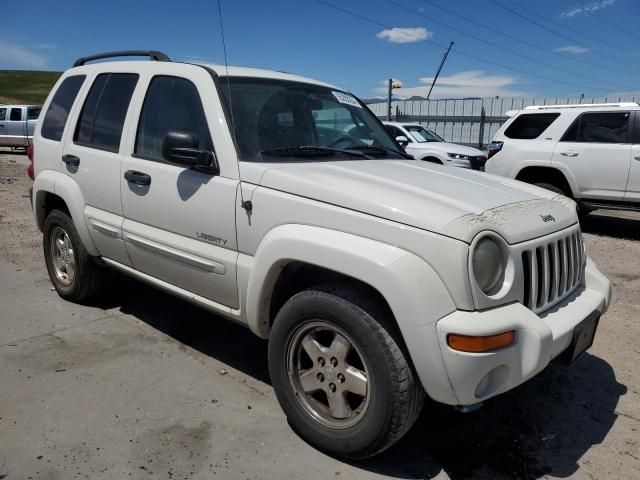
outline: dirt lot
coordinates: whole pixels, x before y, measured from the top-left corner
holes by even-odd
[[[309,448],[289,430],[271,391],[266,366],[266,343],[252,337],[248,331],[219,319],[212,321],[210,314],[120,276],[99,304],[79,309],[62,302],[50,292],[41,252],[40,235],[33,224],[28,199],[29,179],[25,176],[26,156],[0,153],[0,261],[11,262],[0,297],[0,317],[5,331],[0,338],[0,478],[189,478],[302,478],[527,478],[640,478],[640,215],[602,212],[592,215],[584,225],[586,250],[614,285],[614,304],[601,320],[594,347],[569,368],[554,365],[520,388],[494,399],[472,414],[460,414],[440,405],[428,405],[416,426],[398,445],[373,460],[349,464],[325,456]],[[31,328],[30,310],[41,303],[74,328],[49,325],[43,319],[38,334],[21,340],[7,339],[11,329]],[[61,381],[67,364],[79,369],[62,398],[56,402],[47,386]],[[139,351],[157,355],[143,359],[144,371],[128,364],[104,370],[104,362],[120,362]],[[200,423],[186,427],[176,421],[166,428],[167,422],[190,415],[195,407]],[[211,401],[209,387],[214,389],[224,415],[207,414]],[[23,287],[33,289],[33,298],[23,305],[15,293]],[[41,376],[36,387],[24,378],[34,368]],[[79,351],[72,341],[81,335],[90,347]],[[157,401],[157,389],[167,381],[164,402]],[[87,408],[87,398],[95,398],[100,408]],[[55,346],[55,362],[45,355]],[[122,392],[115,401],[100,401],[114,396],[114,391]],[[14,324],[22,311],[25,325]],[[80,318],[91,318],[91,322],[76,326]],[[170,396],[173,387],[185,398]],[[248,415],[244,405],[255,407]],[[127,334],[135,326],[135,335]]]

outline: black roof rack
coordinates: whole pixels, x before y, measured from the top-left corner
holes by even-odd
[[[170,62],[171,60],[167,55],[159,51],[145,50],[129,50],[125,51],[118,51],[102,53],[85,57],[81,57],[74,62],[73,67],[85,65],[88,62],[101,59],[116,57],[135,56],[149,57],[152,60],[157,61]]]

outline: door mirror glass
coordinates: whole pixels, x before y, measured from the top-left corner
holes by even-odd
[[[406,147],[404,146],[408,145],[409,141],[407,137],[403,135],[400,135],[395,138],[395,139],[402,147]]]
[[[179,131],[170,131],[165,134],[162,144],[162,152],[163,158],[167,161],[190,168],[193,167],[209,171],[214,170],[217,174],[218,168],[217,160],[213,151],[200,149],[199,146],[200,143],[197,135],[191,132]]]

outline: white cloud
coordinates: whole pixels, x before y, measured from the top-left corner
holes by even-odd
[[[554,49],[554,52],[560,52],[567,53],[580,54],[585,53],[591,51],[587,48],[578,46],[564,46],[566,47],[562,47]]]
[[[511,88],[517,82],[514,77],[506,75],[492,75],[480,70],[458,72],[449,76],[439,76],[430,98],[453,98],[476,97],[499,97],[528,96],[526,92],[518,91]],[[413,96],[426,96],[434,77],[423,77],[418,80],[423,85],[394,89],[394,97],[407,98]],[[383,88],[377,88],[374,93],[383,94],[387,91]]]
[[[613,5],[617,0],[598,0],[588,3],[583,3],[580,7],[576,7],[565,11],[561,13],[561,17],[571,18],[575,16],[582,15],[590,14],[602,9]]]
[[[39,54],[33,52],[19,45],[12,43],[0,41],[0,65],[11,68],[16,66],[21,67],[39,68],[44,67],[47,63],[47,58]]]
[[[395,28],[383,30],[375,35],[381,39],[386,40],[392,43],[409,43],[418,42],[432,37],[433,33],[422,27],[408,28],[403,28],[393,27]]]

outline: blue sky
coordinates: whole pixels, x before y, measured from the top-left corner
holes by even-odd
[[[458,0],[221,0],[229,63],[292,72],[328,81],[364,97],[384,95],[384,81],[390,77],[402,80],[404,88],[396,92],[401,95],[424,95],[450,40],[456,42],[432,96],[437,97],[493,96],[601,96],[640,92],[640,0]],[[30,0],[28,9],[20,2],[5,0],[0,21],[0,69],[64,70],[78,57],[96,52],[125,49],[158,49],[179,60],[223,62],[217,2],[213,0],[132,0],[124,1]],[[321,2],[332,4],[352,13],[337,10]]]

